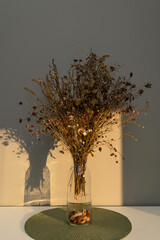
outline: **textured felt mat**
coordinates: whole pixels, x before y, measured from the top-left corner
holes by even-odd
[[[129,234],[132,228],[131,224],[127,217],[121,214],[114,211],[98,208],[92,208],[92,221],[90,225],[85,226],[73,226],[69,225],[66,221],[66,208],[55,208],[53,209],[46,210],[34,215],[27,220],[25,224],[25,230],[28,235],[32,238],[36,240],[118,240],[122,239]]]

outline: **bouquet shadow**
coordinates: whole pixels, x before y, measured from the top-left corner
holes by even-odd
[[[56,158],[52,155],[51,150],[54,150],[57,146],[58,140],[56,140],[52,137],[41,136],[41,139],[33,138],[27,131],[25,132],[19,127],[16,128],[6,128],[2,135],[0,136],[2,145],[8,147],[13,142],[17,143],[18,148],[15,151],[17,158],[21,159],[23,153],[27,153],[28,156],[29,166],[25,174],[25,178],[24,201],[24,205],[28,206],[37,205],[37,206],[42,205],[50,205],[50,173],[49,169],[46,165],[49,153],[52,158]]]

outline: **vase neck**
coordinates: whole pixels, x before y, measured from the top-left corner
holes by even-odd
[[[87,162],[87,157],[88,155],[81,156],[77,155],[72,155],[73,161],[74,168],[75,166],[76,168],[79,167],[85,167]]]

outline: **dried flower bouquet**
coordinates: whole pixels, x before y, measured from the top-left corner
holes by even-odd
[[[103,145],[107,145],[111,151],[110,155],[116,158],[117,156],[117,150],[114,146],[113,139],[107,139],[107,133],[112,131],[113,127],[128,123],[129,121],[136,122],[137,116],[142,112],[146,111],[148,107],[148,103],[143,110],[136,110],[138,109],[131,103],[144,92],[143,88],[137,88],[135,84],[131,82],[133,74],[131,72],[128,78],[119,76],[115,79],[114,74],[118,68],[117,66],[112,66],[106,63],[109,55],[103,55],[99,57],[93,52],[91,52],[84,61],[75,59],[66,76],[61,77],[60,78],[53,58],[49,73],[44,80],[39,80],[33,79],[40,87],[45,98],[39,98],[34,91],[27,88],[24,88],[36,97],[36,104],[30,106],[31,110],[30,116],[27,119],[27,124],[26,126],[33,135],[48,134],[55,137],[60,140],[65,147],[69,150],[73,157],[75,173],[75,197],[82,191],[85,193],[85,180],[82,176],[85,171],[88,153],[93,156],[95,148],[97,148],[101,151]],[[82,175],[77,175],[76,172],[79,166],[81,166]],[[144,84],[145,88],[151,88],[151,83]],[[34,120],[35,124],[30,124],[30,120]],[[40,124],[41,129],[37,129]],[[22,122],[22,118],[18,121]]]

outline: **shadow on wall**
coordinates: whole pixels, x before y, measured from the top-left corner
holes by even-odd
[[[29,166],[25,174],[25,179],[24,200],[24,205],[50,205],[50,173],[48,168],[46,164],[48,153],[52,158],[56,158],[52,154],[50,150],[54,150],[58,145],[58,141],[52,137],[44,136],[40,136],[40,140],[36,137],[31,136],[29,133],[20,127],[14,129],[12,128],[6,129],[2,136],[0,136],[1,142],[4,146],[8,146],[12,142],[17,142],[20,148],[14,150],[18,158],[20,158],[24,151],[28,154]]]

